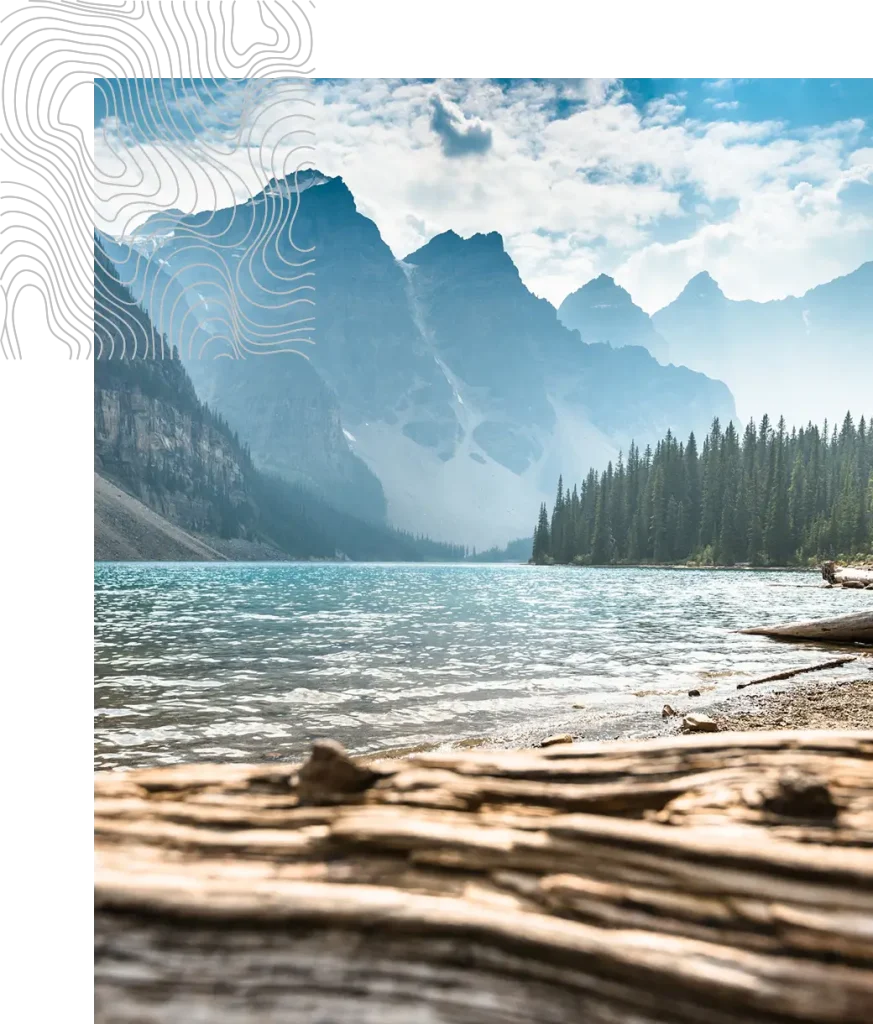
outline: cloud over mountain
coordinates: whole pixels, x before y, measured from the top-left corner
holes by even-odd
[[[433,110],[430,125],[432,129],[439,137],[443,154],[448,157],[461,157],[472,154],[483,154],[492,147],[492,132],[488,128],[475,124],[464,127],[461,119],[447,107],[439,96],[434,96],[431,101]]]

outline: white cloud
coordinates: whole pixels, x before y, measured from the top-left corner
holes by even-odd
[[[193,92],[170,92],[157,106],[153,124],[124,123],[115,115],[106,117],[95,129],[94,146],[95,174],[95,226],[114,235],[127,234],[155,211],[175,207],[187,212],[218,208],[243,200],[260,191],[271,177],[282,177],[312,159],[313,107],[310,88],[297,81],[281,80],[266,87],[264,80],[250,80],[241,85],[233,83],[208,106]],[[155,124],[161,125],[160,138],[156,138]]]
[[[853,267],[873,251],[870,218],[848,209],[840,194],[849,184],[873,183],[873,151],[859,140],[868,127],[855,120],[797,133],[778,121],[719,121],[715,112],[735,102],[723,97],[730,81],[711,81],[713,119],[689,120],[682,95],[663,97],[638,110],[615,81],[522,81],[507,90],[491,81],[394,82],[374,79],[309,83],[316,128],[314,163],[327,174],[341,174],[397,256],[403,256],[450,227],[463,235],[499,230],[528,287],[556,303],[597,273],[613,273],[650,312],[671,300],[693,273],[708,269],[732,297],[765,299],[799,291]],[[210,198],[202,166],[195,167],[183,148],[145,144],[124,169],[125,190],[135,192],[139,173],[168,205],[217,202],[250,194],[278,170],[310,155],[289,98],[267,91],[248,120],[246,139],[262,148],[209,153],[222,170],[207,173],[220,194]],[[464,126],[475,125],[490,135],[490,145],[469,157],[445,156],[445,141],[432,127],[435,99]],[[98,145],[97,164],[118,175],[121,127],[113,125]]]
[[[747,79],[735,79],[724,78],[722,79],[712,80],[704,82],[704,88],[715,90],[722,90],[744,83]]]
[[[650,125],[668,124],[678,120],[685,112],[685,107],[677,101],[677,97],[671,95],[662,97],[652,101],[647,105],[646,112],[645,124]]]
[[[776,181],[744,196],[733,215],[719,222],[706,224],[689,236],[670,244],[652,243],[632,254],[617,271],[616,278],[649,312],[661,307],[677,295],[691,277],[705,269],[718,281],[728,298],[762,301],[799,293],[851,270],[873,254],[873,217],[844,211],[840,199],[840,190],[853,180],[873,181],[873,168],[867,166],[865,179],[859,179],[853,169],[818,187],[804,180],[789,188]]]

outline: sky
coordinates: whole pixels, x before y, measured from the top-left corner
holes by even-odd
[[[801,293],[873,259],[873,80],[583,80],[366,80],[153,82],[135,87],[118,80],[98,81],[95,93],[95,158],[98,174],[97,226],[121,235],[156,208],[200,209],[224,205],[257,192],[269,178],[308,165],[347,181],[361,212],[373,219],[395,255],[401,259],[449,227],[464,236],[497,230],[530,290],[556,304],[599,273],[611,274],[648,313],[670,303],[694,274],[708,270],[730,298],[762,301]]]

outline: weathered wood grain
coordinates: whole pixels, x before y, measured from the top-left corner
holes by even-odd
[[[727,1024],[800,1021],[867,1022],[873,1005],[873,733],[779,733],[681,736],[642,743],[578,744],[528,751],[431,752],[404,760],[350,760],[333,744],[321,743],[305,766],[193,766],[99,774],[95,780],[96,1020],[101,1024],[286,1024],[449,1024],[549,1022]]]

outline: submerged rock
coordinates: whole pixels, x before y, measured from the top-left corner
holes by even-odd
[[[662,717],[665,718],[675,716],[678,714],[669,704],[664,704],[662,711]]]
[[[689,697],[698,697],[701,695],[699,689],[691,689],[687,692]]]

